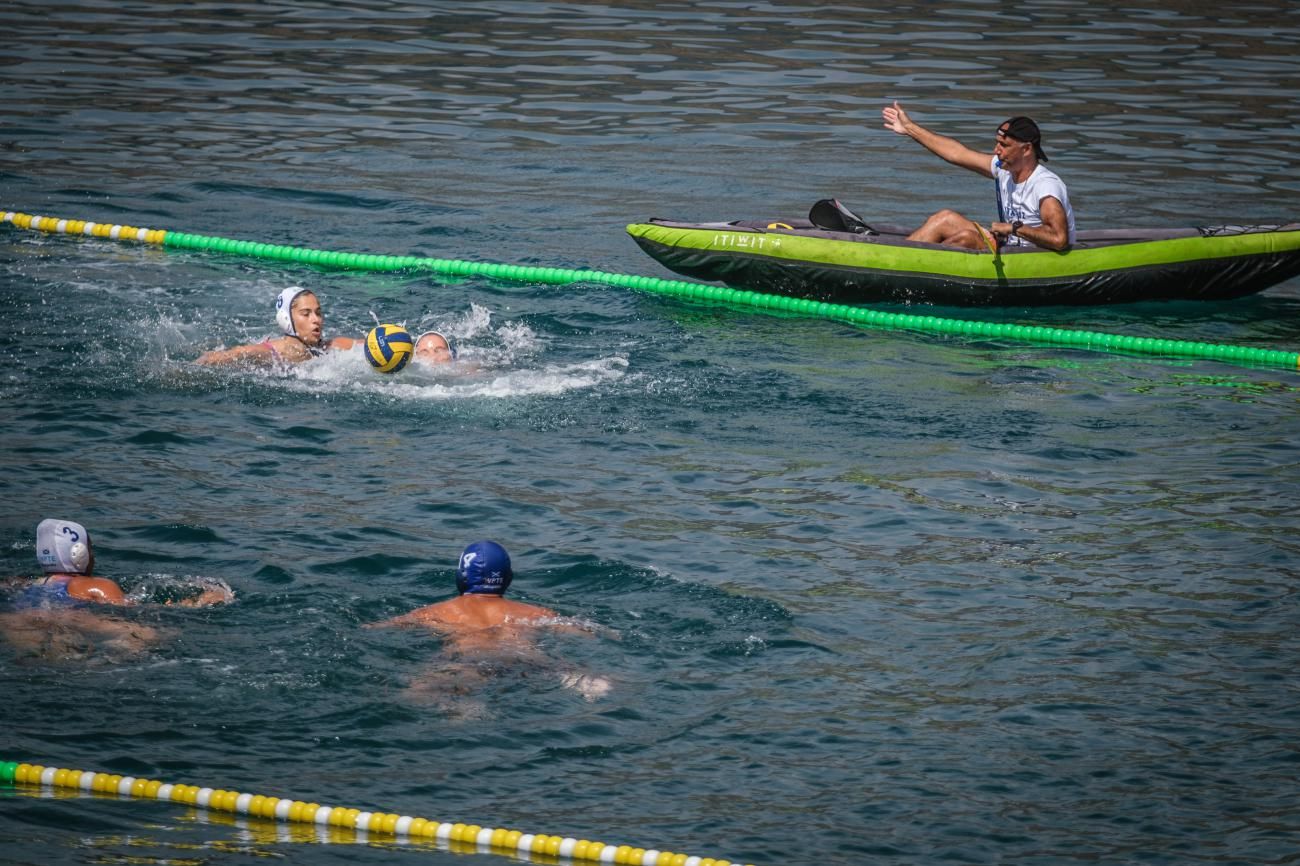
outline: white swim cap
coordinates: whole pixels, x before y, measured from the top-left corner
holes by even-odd
[[[92,558],[90,537],[84,526],[76,522],[56,519],[45,519],[37,526],[37,560],[46,573],[66,573],[89,574]]]
[[[280,291],[276,301],[276,319],[283,332],[290,336],[298,336],[292,320],[291,311],[292,305],[296,297],[312,290],[299,286],[292,286]]]
[[[435,330],[431,330],[421,333],[416,339],[414,344],[418,347],[419,343],[425,336],[434,335],[439,337],[446,343],[451,360],[456,361],[458,353],[455,343],[451,337],[445,333]]]

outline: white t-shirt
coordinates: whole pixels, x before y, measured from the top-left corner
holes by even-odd
[[[1064,208],[1068,226],[1068,243],[1072,245],[1076,241],[1075,221],[1065,185],[1058,176],[1040,163],[1029,177],[1022,184],[1016,184],[1010,172],[999,167],[995,156],[990,165],[999,195],[1000,221],[1009,222],[1020,220],[1027,226],[1033,227],[1043,225],[1040,204],[1042,199],[1049,196],[1057,199]],[[1011,245],[1033,245],[1029,241],[1013,235],[1006,242]]]

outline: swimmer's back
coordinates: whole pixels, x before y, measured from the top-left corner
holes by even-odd
[[[531,621],[557,617],[556,613],[548,608],[516,601],[498,596],[467,594],[416,610],[399,619],[411,622],[445,625],[461,629],[486,629],[508,624],[526,624]]]
[[[509,623],[523,624],[532,620],[552,618],[557,614],[548,608],[496,596],[473,596],[467,593],[467,596],[459,596],[426,608],[434,622],[445,623],[449,625],[462,625],[469,628],[488,628]]]

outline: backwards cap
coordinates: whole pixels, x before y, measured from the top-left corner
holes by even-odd
[[[292,305],[296,297],[312,290],[299,286],[291,286],[281,291],[277,297],[276,304],[276,319],[283,332],[290,336],[298,336],[292,320],[291,313]]]
[[[1034,148],[1037,159],[1044,162],[1048,161],[1046,156],[1041,146],[1041,133],[1038,126],[1031,118],[1024,116],[1016,116],[1005,121],[998,129],[998,134],[1018,141],[1032,144]]]
[[[461,594],[481,594],[502,595],[510,585],[513,576],[509,555],[502,546],[492,541],[485,540],[469,544],[461,554],[457,572],[457,588]]]
[[[93,560],[89,532],[80,524],[72,521],[55,519],[45,519],[38,524],[36,543],[38,562],[46,573],[65,573],[88,574]]]

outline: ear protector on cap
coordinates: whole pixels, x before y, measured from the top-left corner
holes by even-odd
[[[298,336],[292,320],[291,311],[293,302],[297,296],[312,290],[299,286],[292,286],[281,291],[277,297],[276,304],[276,319],[283,332],[290,336]]]
[[[37,560],[46,573],[66,573],[85,574],[89,572],[92,559],[91,542],[89,534],[82,524],[71,521],[55,519],[45,519],[37,526]]]

